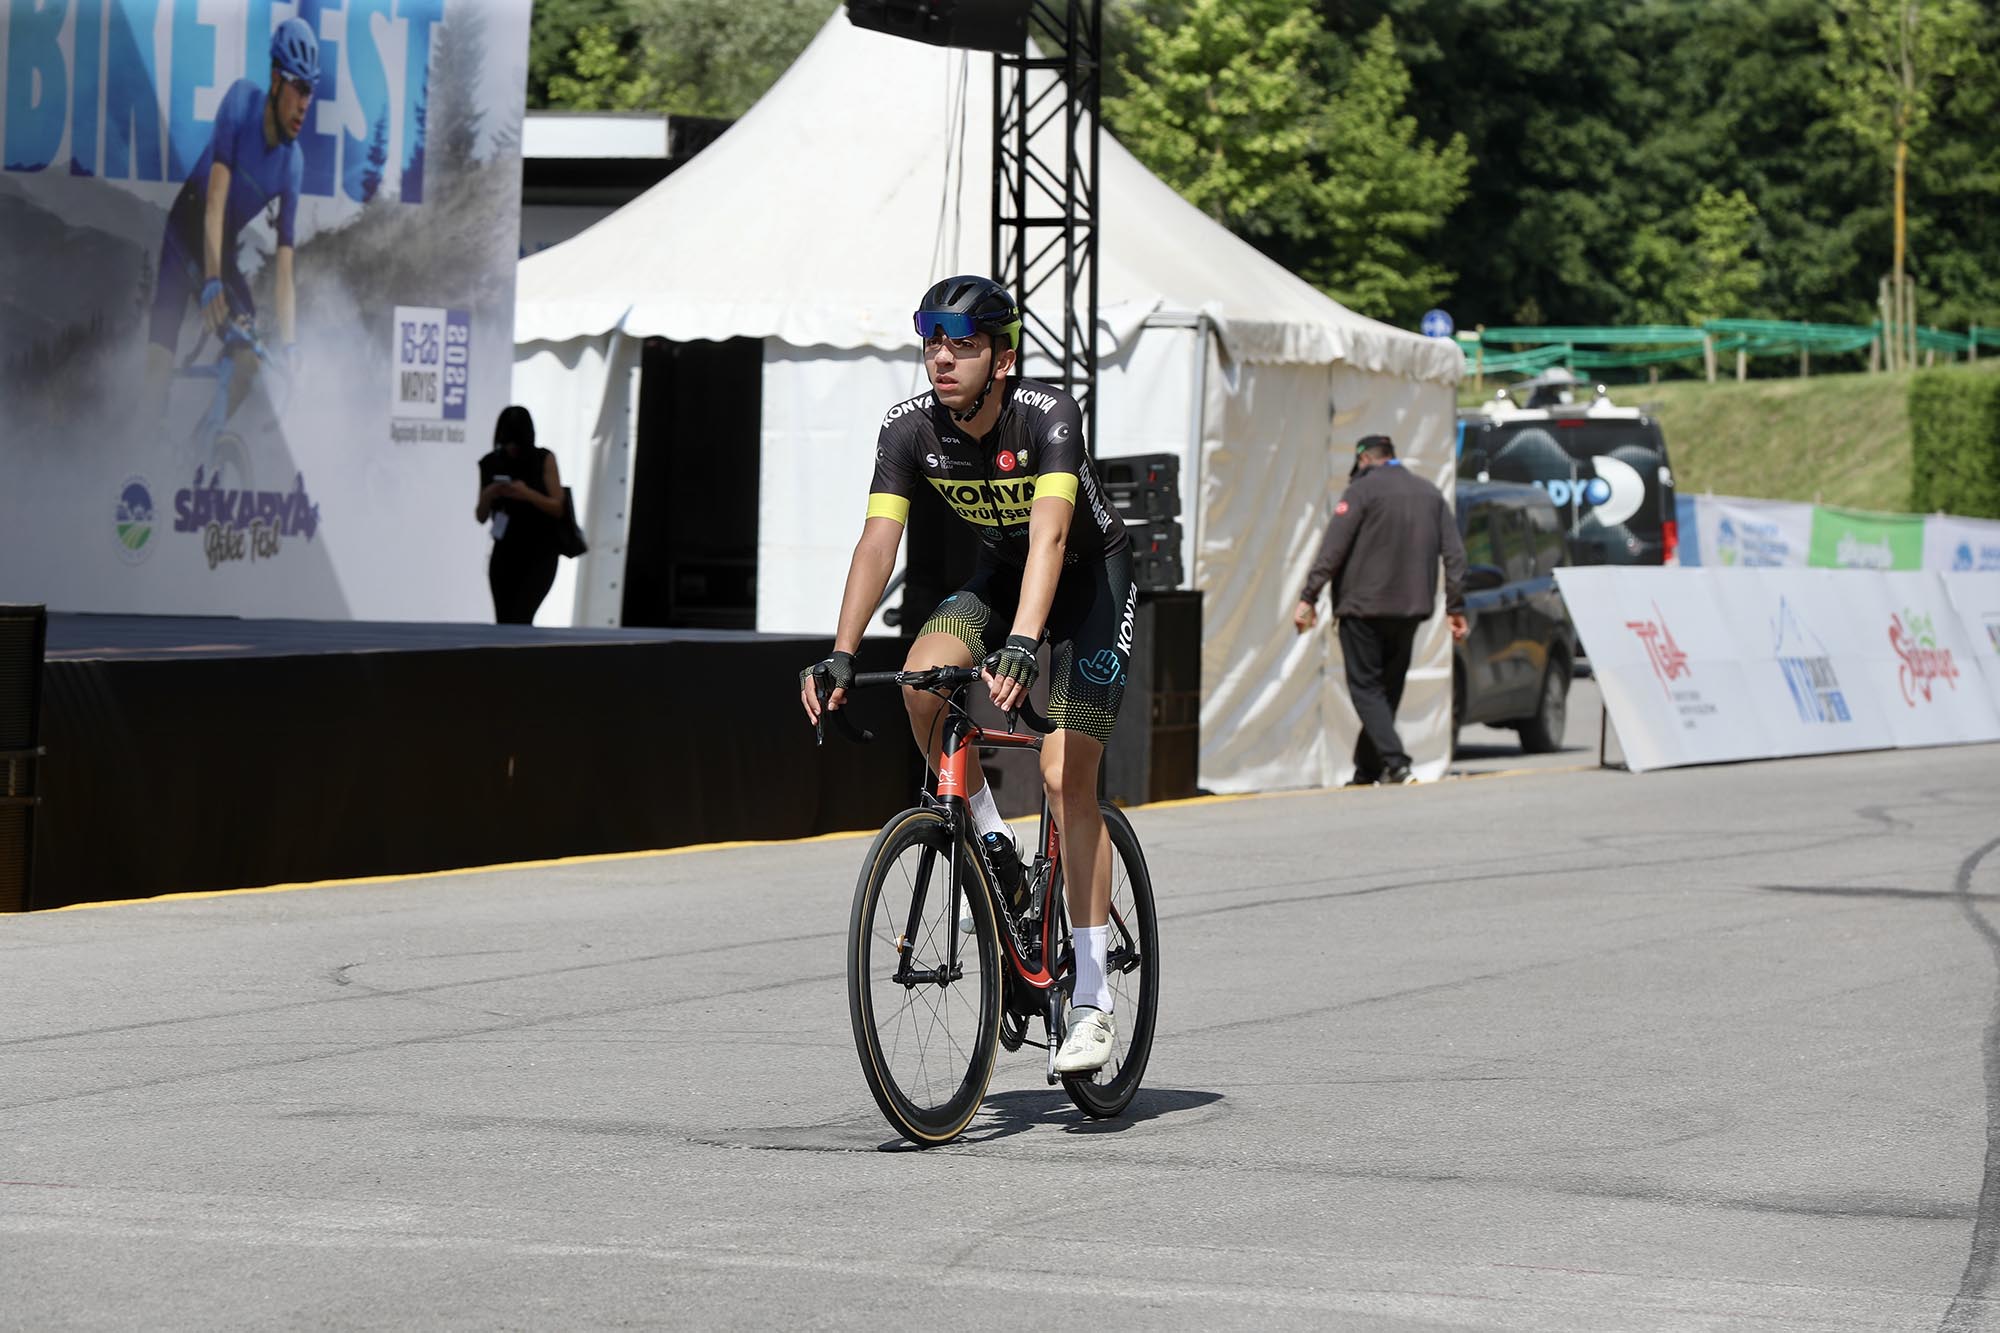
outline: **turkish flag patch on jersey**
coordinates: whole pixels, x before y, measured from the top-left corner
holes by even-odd
[[[1343,515],[1348,511],[1349,507],[1346,501],[1343,500],[1336,504],[1335,515]]]
[[[997,456],[996,460],[999,467],[1003,472],[1011,472],[1015,469],[1017,462],[1014,452],[1007,450],[1001,450]]]

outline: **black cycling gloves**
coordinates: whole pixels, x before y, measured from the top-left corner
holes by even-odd
[[[825,675],[828,693],[835,689],[846,689],[852,686],[855,675],[853,654],[834,650],[827,658],[800,672],[800,679],[802,687],[812,682],[815,676]]]
[[[1032,686],[1038,674],[1037,654],[1038,640],[1026,636],[1010,635],[1002,648],[989,655],[982,665],[996,678],[1018,682],[1024,690]]]

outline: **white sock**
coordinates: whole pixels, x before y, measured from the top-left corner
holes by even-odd
[[[996,833],[1011,835],[1010,829],[998,811],[989,783],[983,786],[969,798],[969,806],[976,826],[981,834]]]
[[[1072,1005],[1093,1007],[1107,1013],[1112,1011],[1112,996],[1107,977],[1107,960],[1109,929],[1108,925],[1072,928],[1072,937],[1075,959],[1075,980],[1072,995]]]

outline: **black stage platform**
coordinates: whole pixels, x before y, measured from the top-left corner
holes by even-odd
[[[698,630],[583,629],[56,614],[49,616],[41,725],[43,747],[29,908],[299,881],[428,870],[725,840],[783,838],[872,826],[911,802],[921,773],[894,690],[858,699],[856,716],[888,742],[859,748],[833,736],[818,750],[796,702],[797,671],[826,651],[825,638]],[[862,670],[899,667],[906,645],[886,638],[863,645]]]

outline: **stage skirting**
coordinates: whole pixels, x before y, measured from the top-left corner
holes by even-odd
[[[855,714],[882,738],[865,748],[834,737],[818,749],[797,703],[797,672],[827,650],[824,639],[719,631],[557,630],[511,627],[56,615],[49,622],[31,908],[735,840],[787,838],[871,827],[913,801],[921,770],[895,690],[871,691]],[[900,667],[904,643],[873,639],[859,656],[862,670]]]

